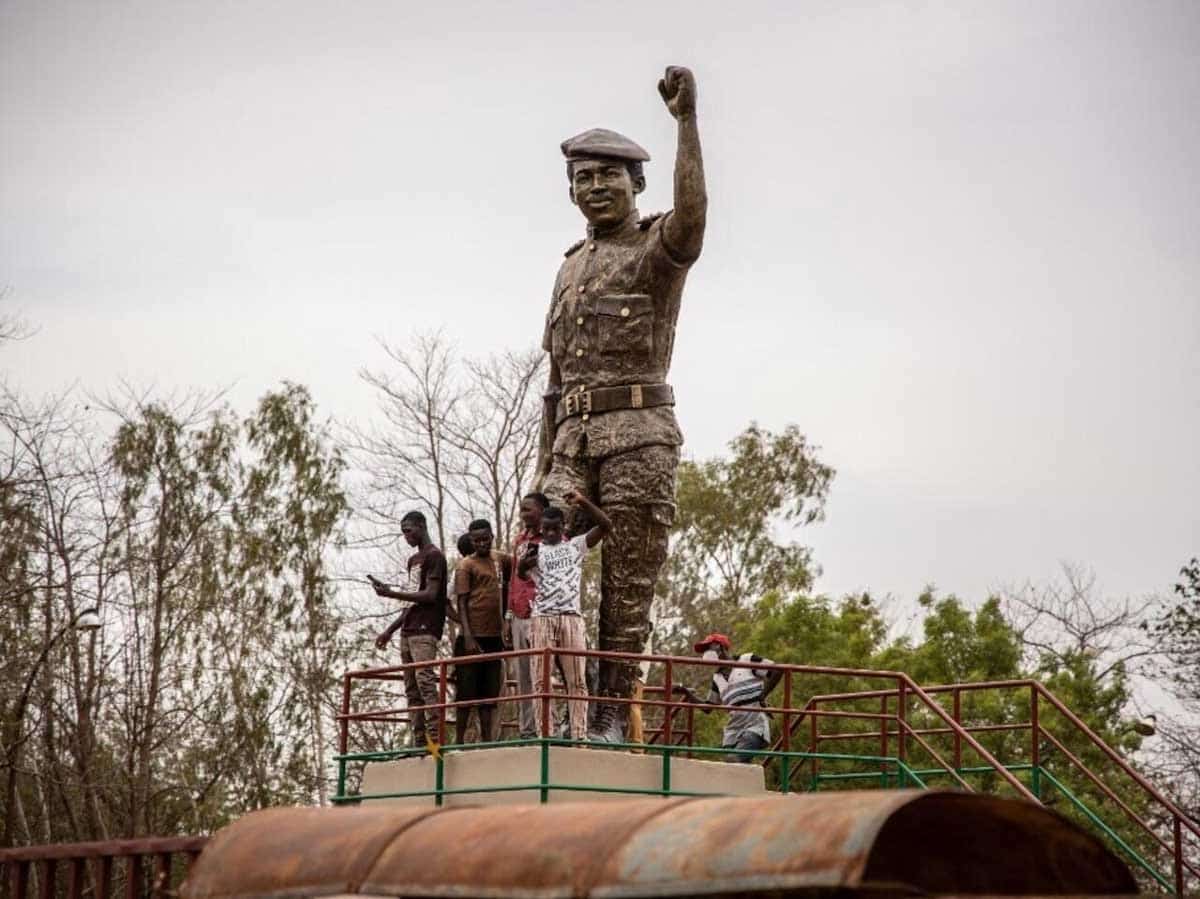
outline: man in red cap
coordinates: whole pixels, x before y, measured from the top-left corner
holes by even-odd
[[[767,749],[770,743],[770,720],[763,708],[766,699],[782,677],[782,670],[750,667],[754,665],[774,665],[772,661],[752,653],[745,653],[735,658],[738,663],[746,663],[745,667],[721,666],[714,671],[708,697],[702,700],[690,689],[685,689],[688,700],[697,703],[703,702],[714,705],[746,707],[731,712],[723,734],[723,748],[732,750],[726,761],[748,763],[758,760],[749,752]],[[713,632],[694,644],[694,650],[706,659],[730,660],[734,658],[729,637]]]

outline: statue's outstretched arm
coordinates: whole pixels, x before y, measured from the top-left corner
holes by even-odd
[[[664,225],[666,242],[670,250],[682,261],[690,262],[700,255],[706,219],[707,201],[702,157],[696,117],[696,85],[692,72],[685,67],[668,67],[658,86],[660,94],[678,125],[677,149],[674,174],[674,208]]]

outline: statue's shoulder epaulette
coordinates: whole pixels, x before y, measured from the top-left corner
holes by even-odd
[[[564,253],[564,257],[569,257],[583,246],[586,240],[581,239],[569,247]]]
[[[650,228],[655,221],[663,217],[666,214],[662,212],[658,212],[641,218],[638,223],[638,227],[642,230],[646,230]]]

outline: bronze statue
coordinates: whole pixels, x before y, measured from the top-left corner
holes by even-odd
[[[673,410],[674,394],[667,381],[684,281],[702,248],[707,203],[696,117],[696,86],[690,70],[671,66],[657,87],[677,125],[677,149],[674,173],[674,208],[666,213],[640,218],[635,199],[645,186],[642,165],[650,156],[629,138],[600,128],[563,141],[571,199],[587,219],[587,238],[569,247],[555,283],[542,343],[551,360],[537,477],[554,503],[578,489],[598,503],[612,520],[612,534],[602,550],[599,649],[640,653],[648,634],[651,603],[674,515],[675,475],[682,438]],[[604,662],[600,663],[599,696],[630,697],[638,671],[638,664]],[[589,738],[607,742],[623,741],[628,705],[601,702]],[[583,521],[568,522],[572,534],[586,529]]]

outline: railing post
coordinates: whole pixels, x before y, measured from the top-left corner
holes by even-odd
[[[694,727],[695,709],[690,703],[687,712],[687,744],[689,748],[687,755],[687,759],[694,759],[694,754],[690,749],[694,744]]]
[[[445,787],[444,756],[440,751],[436,754],[435,763],[435,806],[439,807],[443,805],[444,799],[443,795]]]
[[[338,752],[340,756],[345,756],[348,752],[348,737],[351,694],[351,678],[350,671],[345,671],[343,677],[343,686],[341,708],[341,717],[339,721]],[[337,796],[345,796],[346,768],[347,764],[345,758],[339,758],[338,762],[337,785]]]
[[[672,678],[673,672],[672,663],[669,658],[664,663],[664,698],[667,704],[664,708],[664,715],[662,728],[663,732],[662,742],[665,747],[669,747],[673,744],[672,731],[672,722],[674,709],[673,686]],[[664,772],[664,779],[669,781],[669,775]],[[667,755],[671,754],[667,750]]]
[[[816,792],[819,787],[819,777],[818,760],[816,756],[819,744],[818,723],[818,717],[815,713],[810,716],[811,791]]]
[[[953,762],[956,773],[962,768],[961,752],[961,733],[957,728],[953,735]],[[961,727],[961,694],[959,689],[955,688],[952,693],[952,715],[954,722]]]
[[[42,864],[42,875],[39,889],[40,895],[44,899],[54,899],[55,895],[56,863],[55,859],[45,859]]]
[[[549,737],[551,722],[551,668],[552,656],[549,648],[544,648],[542,652],[542,682],[539,688],[541,692],[540,702],[542,706],[541,735],[543,740]],[[546,746],[543,742],[543,751]]]
[[[1173,820],[1174,857],[1173,862],[1174,874],[1175,894],[1180,897],[1184,896],[1185,883],[1183,863],[1182,824],[1179,815],[1174,815]]]
[[[439,663],[439,698],[438,721],[438,745],[442,746],[446,744],[446,706],[448,691],[447,660],[443,659]],[[456,710],[457,717],[461,710]],[[428,713],[426,712],[426,721],[428,721]]]
[[[886,717],[888,713],[888,698],[886,694],[880,697],[880,712],[882,716],[880,720],[880,755],[881,759],[887,758],[889,741],[888,732],[889,723]],[[886,761],[881,761],[881,786],[886,789],[888,785],[888,765]]]
[[[1038,692],[1035,686],[1030,685],[1031,751],[1030,749],[1032,790],[1038,801],[1041,802],[1040,738],[1040,730]]]
[[[789,792],[791,757],[790,759],[791,742],[790,738],[792,723],[790,711],[792,707],[792,671],[788,668],[784,673],[784,708],[782,732],[782,748],[785,753],[781,760],[780,770],[781,792],[785,794]]]
[[[139,899],[142,894],[141,886],[142,874],[142,870],[141,857],[135,853],[127,857],[126,874],[127,872],[126,895],[127,899]]]
[[[86,861],[82,858],[76,858],[71,860],[68,882],[68,895],[69,899],[80,899],[83,893],[85,869]]]
[[[109,856],[101,857],[99,866],[100,870],[97,888],[97,893],[98,899],[107,899],[111,894],[113,859]]]
[[[11,863],[10,874],[11,872],[11,881],[14,899],[27,899],[27,895],[29,876],[30,862],[23,860],[18,860]]]
[[[900,761],[907,761],[905,724],[907,719],[907,695],[906,684],[903,679],[898,679],[898,700],[897,717],[898,725],[897,729],[898,749],[897,756]]]

